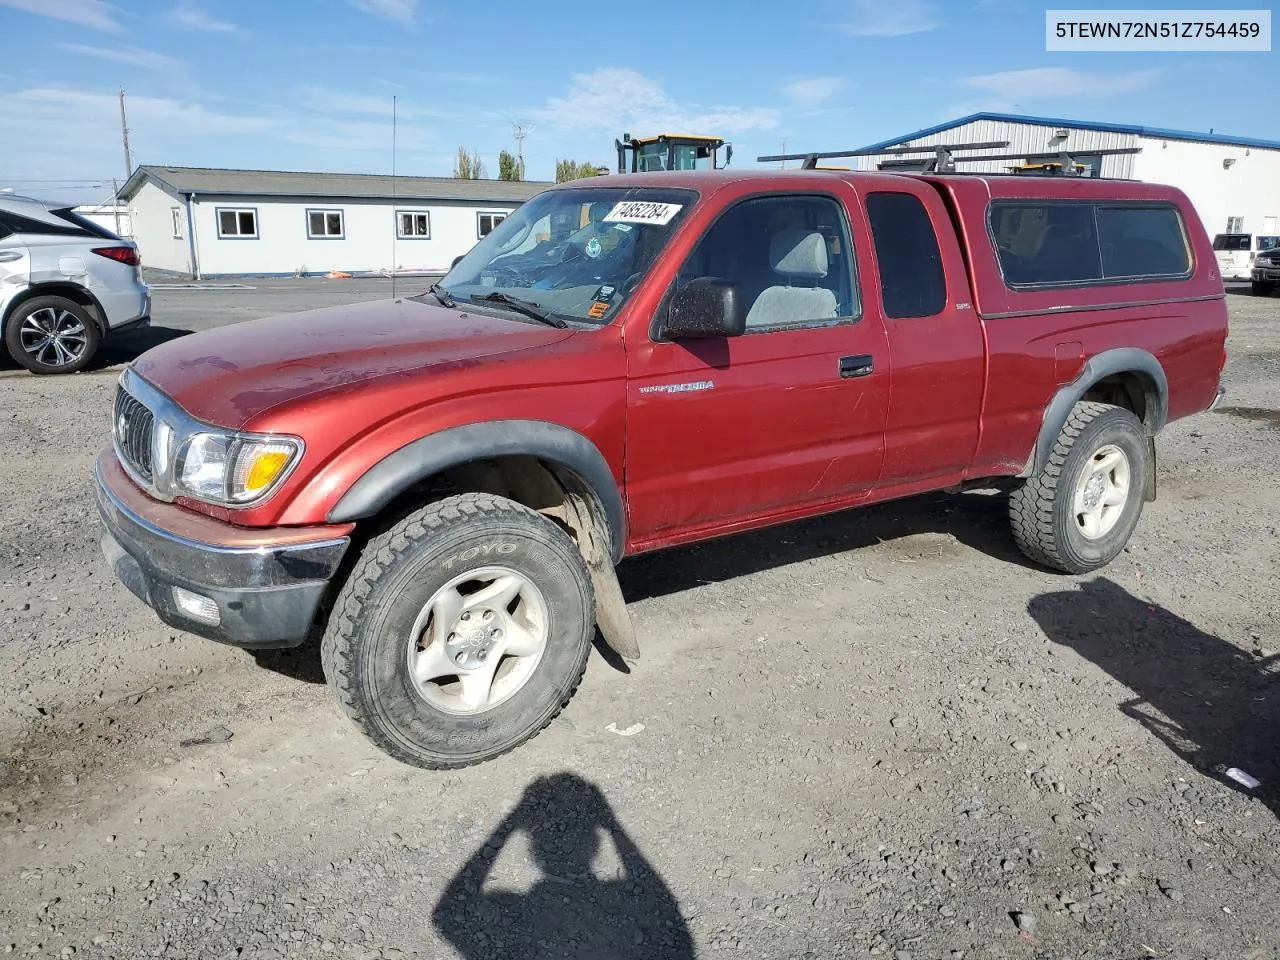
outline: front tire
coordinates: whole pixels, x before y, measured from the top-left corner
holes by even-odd
[[[1270,296],[1274,291],[1276,284],[1272,281],[1251,281],[1251,291],[1253,295],[1260,296]]]
[[[34,374],[60,374],[76,372],[85,368],[96,354],[101,338],[99,329],[84,307],[61,296],[35,297],[20,304],[11,314],[5,328],[5,345],[14,360]]]
[[[353,722],[379,749],[405,763],[432,769],[458,768],[490,760],[517,747],[540,732],[571,699],[584,673],[594,628],[594,603],[589,572],[572,539],[549,519],[511,500],[483,494],[464,494],[439,501],[414,512],[369,543],[341,591],[322,643],[323,670],[331,689]]]
[[[1083,574],[1105,566],[1123,550],[1140,518],[1145,496],[1148,466],[1143,426],[1133,413],[1121,407],[1083,400],[1074,406],[1042,470],[1014,491],[1010,500],[1010,517],[1015,540],[1025,556],[1040,564],[1066,573]]]

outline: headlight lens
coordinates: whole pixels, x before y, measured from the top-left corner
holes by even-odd
[[[202,500],[231,505],[238,505],[252,502],[266,495],[282,478],[301,453],[301,444],[292,438],[260,437],[204,432],[188,436],[176,456],[174,479],[179,490]]]

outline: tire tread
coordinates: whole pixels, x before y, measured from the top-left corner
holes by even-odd
[[[489,494],[466,493],[439,500],[424,506],[366,544],[339,595],[320,646],[323,674],[339,705],[364,736],[384,752],[403,758],[402,748],[382,732],[361,707],[356,680],[356,639],[359,619],[376,582],[388,572],[400,558],[420,548],[422,543],[449,527],[491,518],[516,517],[551,526],[558,534],[561,530],[543,515],[510,499]],[[411,762],[426,769],[457,769],[485,762],[509,752],[533,739],[557,717],[575,694],[585,673],[586,659],[555,709],[526,735],[495,753],[459,760],[429,760],[419,757]],[[588,578],[588,610],[595,609]]]
[[[1093,401],[1080,401],[1072,409],[1050,453],[1044,468],[1014,490],[1010,497],[1009,512],[1013,535],[1019,549],[1030,559],[1045,566],[1065,572],[1074,572],[1062,556],[1055,533],[1053,517],[1064,466],[1074,446],[1089,425],[1100,416],[1121,408],[1114,405]]]

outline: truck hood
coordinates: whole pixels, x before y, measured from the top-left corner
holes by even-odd
[[[239,323],[179,338],[145,352],[133,365],[136,372],[164,392],[195,417],[220,426],[239,428],[272,407],[372,379],[414,375],[445,364],[470,364],[487,357],[553,344],[572,335],[571,331],[550,328],[519,320],[424,304],[408,299],[329,308]]]

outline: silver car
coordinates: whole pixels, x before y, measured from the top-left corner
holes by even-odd
[[[0,197],[0,319],[5,347],[16,362],[36,374],[70,373],[83,369],[92,359],[104,337],[126,328],[146,326],[150,321],[150,290],[141,278],[141,263],[136,245],[61,206],[5,194]]]

